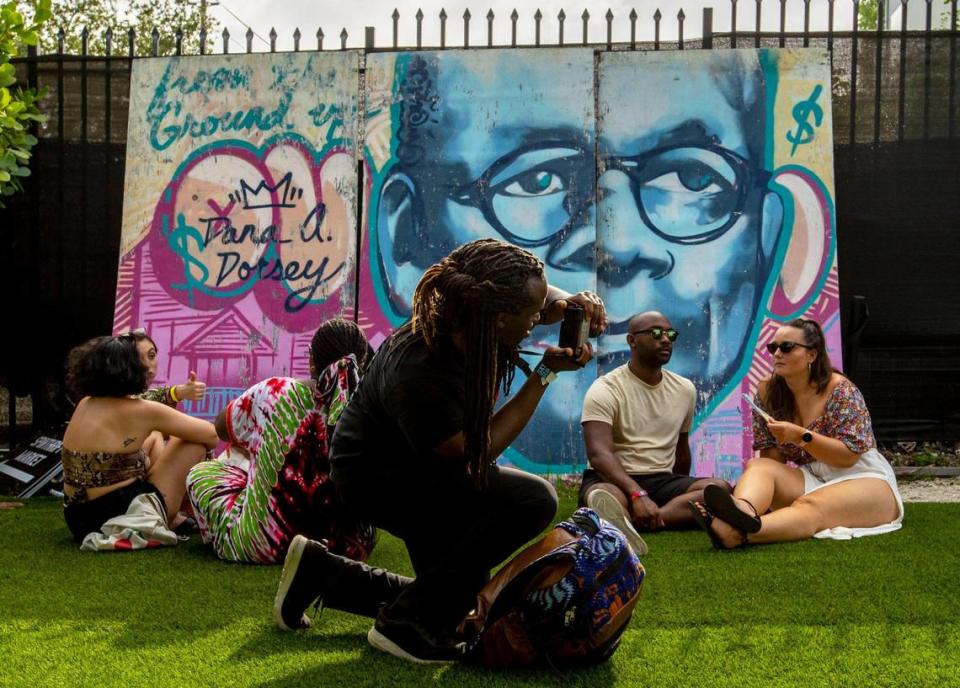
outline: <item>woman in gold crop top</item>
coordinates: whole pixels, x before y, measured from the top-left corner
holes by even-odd
[[[68,385],[83,397],[75,408],[63,440],[65,519],[76,540],[81,541],[87,533],[97,531],[104,522],[125,512],[131,501],[140,494],[155,492],[164,502],[168,521],[174,517],[184,496],[187,473],[218,441],[214,426],[209,422],[191,417],[161,403],[136,397],[146,389],[150,372],[142,360],[134,334],[113,337],[98,337],[71,352],[68,376]],[[148,440],[155,431],[171,437],[167,444],[150,449]]]

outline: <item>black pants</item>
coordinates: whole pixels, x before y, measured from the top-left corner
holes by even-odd
[[[139,495],[153,493],[160,497],[161,503],[165,503],[165,498],[157,487],[143,479],[138,479],[129,485],[109,492],[89,501],[67,505],[64,509],[65,520],[76,542],[81,543],[88,533],[100,531],[101,527],[107,520],[125,513],[133,499]]]
[[[413,618],[436,627],[449,629],[458,624],[474,604],[476,595],[488,579],[491,570],[509,557],[514,551],[542,532],[555,515],[558,504],[555,488],[541,478],[512,468],[492,467],[486,488],[477,491],[461,471],[438,470],[411,475],[386,482],[334,470],[334,479],[341,501],[359,517],[399,537],[406,545],[416,576],[395,599],[385,600],[392,615]]]

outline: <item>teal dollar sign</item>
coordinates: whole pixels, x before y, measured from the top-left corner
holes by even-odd
[[[822,85],[817,85],[813,90],[809,98],[796,104],[793,108],[792,115],[797,124],[797,131],[788,131],[785,138],[793,144],[790,155],[794,155],[799,145],[810,143],[814,138],[814,126],[810,125],[808,120],[813,116],[816,128],[821,125],[823,118],[823,110],[816,102],[822,91]]]
[[[184,271],[184,282],[180,284],[171,284],[172,289],[187,290],[189,303],[193,306],[193,291],[198,288],[203,291],[209,275],[207,267],[191,252],[190,247],[191,239],[199,252],[203,249],[203,237],[197,229],[186,224],[184,215],[180,212],[177,216],[177,226],[173,231],[167,233],[167,240],[172,251],[183,261]],[[194,274],[194,267],[200,274],[199,280]]]

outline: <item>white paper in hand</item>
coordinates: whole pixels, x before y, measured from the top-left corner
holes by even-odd
[[[772,416],[761,408],[747,393],[743,393],[742,397],[749,405],[755,412],[763,418],[765,422],[769,422],[774,420]]]

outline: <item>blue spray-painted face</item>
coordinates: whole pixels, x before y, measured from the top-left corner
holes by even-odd
[[[629,318],[641,310],[656,309],[666,313],[680,333],[670,369],[695,381],[703,404],[729,381],[739,364],[758,313],[760,296],[769,274],[771,252],[783,218],[778,199],[766,191],[769,174],[763,167],[765,94],[759,65],[744,64],[739,54],[692,61],[647,54],[639,70],[636,59],[605,55],[600,70],[600,151],[613,165],[601,160],[597,185],[600,196],[597,229],[599,289],[611,318],[601,366],[606,371],[626,361],[630,353],[624,337]]]
[[[603,55],[599,73],[599,118],[595,120],[593,51],[570,51],[516,56],[495,51],[488,53],[446,53],[409,59],[404,66],[394,172],[381,191],[378,226],[381,268],[396,313],[404,315],[421,272],[458,245],[482,237],[501,238],[529,249],[546,263],[548,282],[570,292],[594,289],[604,298],[612,324],[598,347],[601,373],[626,362],[630,352],[625,337],[629,317],[651,308],[665,313],[681,333],[669,368],[696,381],[702,404],[727,383],[739,364],[769,272],[768,259],[782,220],[778,201],[765,191],[768,175],[762,167],[764,102],[759,69],[726,72],[716,59],[693,63],[654,59],[638,70],[635,56]],[[583,395],[597,373],[596,364],[578,375],[562,374],[517,445],[522,452],[526,440],[536,461],[552,462],[543,451],[584,463],[578,420]],[[538,327],[535,336],[553,342],[556,333]]]

